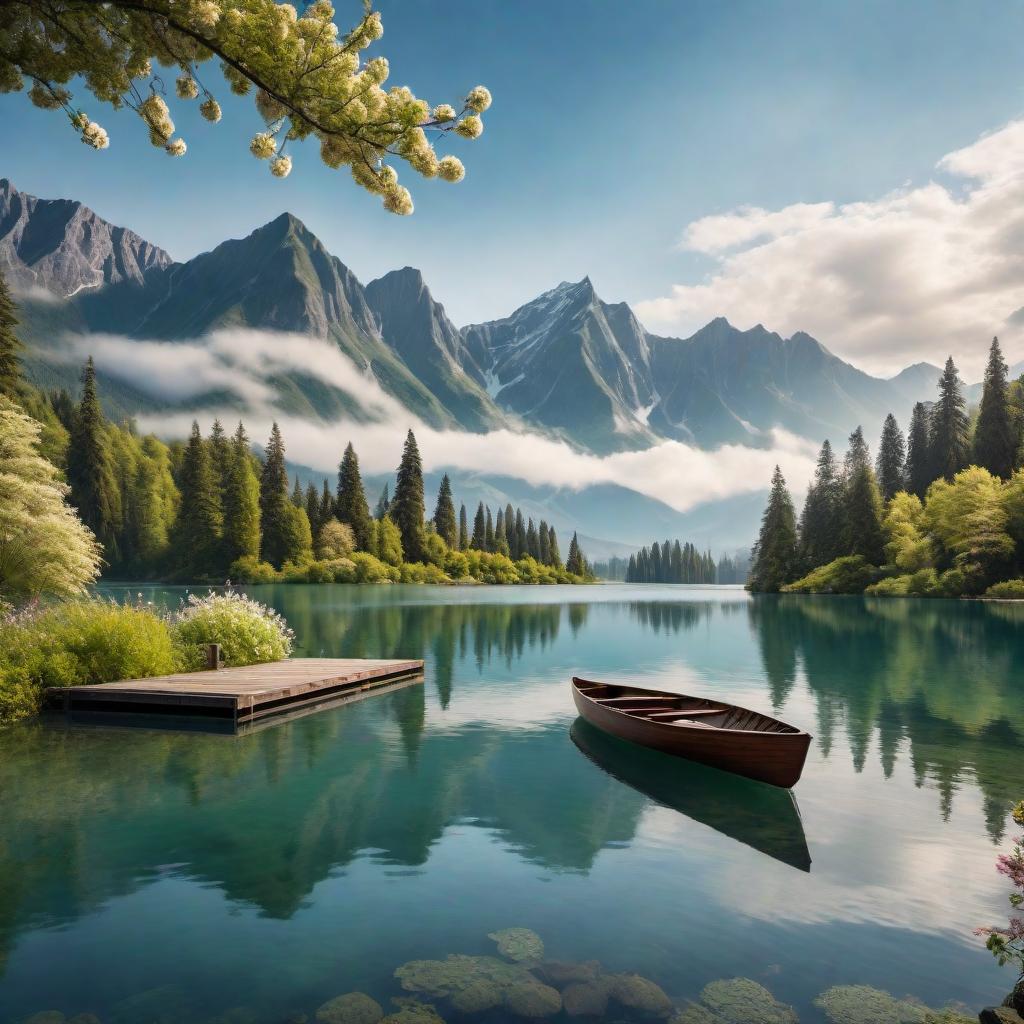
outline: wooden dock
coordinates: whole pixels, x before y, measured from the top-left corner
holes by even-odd
[[[48,706],[69,712],[130,713],[148,715],[200,716],[233,722],[236,726],[273,715],[364,696],[402,680],[423,675],[423,660],[384,660],[297,658],[273,663],[122,681],[96,685],[50,688],[46,693]]]

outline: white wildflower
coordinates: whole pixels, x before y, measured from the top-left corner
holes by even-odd
[[[176,79],[176,91],[179,98],[188,100],[196,98],[199,93],[199,88],[197,83],[191,75],[183,74]]]
[[[432,116],[434,121],[443,123],[453,121],[456,116],[456,112],[453,106],[446,104],[439,104],[433,109]]]
[[[187,147],[183,139],[177,138],[169,142],[165,147],[165,151],[170,155],[176,157],[182,156],[186,153]]]
[[[455,183],[461,181],[465,175],[465,169],[461,160],[455,156],[449,155],[444,157],[439,161],[437,171],[439,177],[445,181]]]
[[[383,34],[383,30],[381,18],[379,12],[373,11],[366,19],[363,28],[364,35],[371,41],[379,39]]]
[[[192,18],[201,28],[212,29],[219,23],[221,15],[220,6],[213,0],[197,0],[191,7]]]
[[[468,107],[477,113],[481,113],[485,111],[490,107],[492,100],[490,91],[485,86],[476,86],[468,95],[465,102]]]
[[[258,159],[268,159],[275,154],[277,147],[276,141],[273,136],[267,133],[259,133],[250,141],[250,152]]]
[[[284,178],[288,176],[292,168],[292,161],[290,157],[286,155],[281,155],[272,160],[269,166],[271,172],[275,177]]]
[[[82,130],[82,141],[96,149],[106,149],[109,145],[109,140],[107,132],[98,123],[89,121]]]
[[[465,138],[470,139],[478,138],[483,133],[483,122],[477,115],[469,115],[460,121],[455,128],[456,133]]]
[[[207,121],[215,123],[221,119],[222,114],[220,105],[211,95],[206,98],[199,108],[201,114]]]

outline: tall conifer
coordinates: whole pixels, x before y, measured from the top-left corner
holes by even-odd
[[[306,488],[304,505],[311,528],[314,533],[318,531],[320,527],[320,493],[318,489],[311,480]]]
[[[433,517],[433,523],[438,534],[451,549],[456,548],[459,538],[451,487],[451,483],[448,474],[444,474],[439,487],[436,505]]]
[[[104,557],[110,563],[116,563],[120,557],[118,538],[122,524],[120,493],[114,473],[105,422],[97,394],[93,359],[89,356],[82,375],[83,391],[69,436],[67,466],[67,477],[70,488],[70,501],[78,510],[81,519],[93,532],[104,548]]]
[[[1007,382],[1007,366],[1000,349],[998,338],[993,338],[984,377],[983,390],[973,444],[973,462],[987,469],[994,475],[1006,479],[1013,473],[1020,437],[1010,407]]]
[[[339,521],[351,527],[354,534],[357,550],[368,551],[371,543],[371,521],[357,456],[353,444],[349,442],[344,452],[339,467],[335,514]]]
[[[460,507],[459,520],[458,545],[459,550],[465,551],[469,546],[468,520],[466,507],[463,502]]]
[[[260,553],[260,490],[251,455],[249,441],[242,423],[240,421],[230,444],[230,462],[227,485],[224,491],[222,536],[225,564],[229,567],[238,558],[258,558]]]
[[[561,557],[557,535],[554,527],[549,525],[548,530],[548,534],[549,564],[554,567],[561,567]]]
[[[175,545],[180,564],[191,576],[207,577],[220,573],[223,569],[221,540],[223,523],[222,507],[208,443],[203,440],[198,423],[193,421],[191,434],[184,451],[179,481],[181,500],[176,527]]]
[[[291,518],[289,514],[288,481],[285,460],[285,448],[279,427],[275,421],[264,455],[264,464],[260,480],[261,544],[261,558],[279,568],[290,552]]]
[[[843,544],[843,512],[842,505],[843,491],[830,442],[826,439],[818,455],[815,477],[808,490],[800,522],[800,554],[802,567],[807,570],[829,562],[840,555]]]
[[[768,502],[763,515],[759,536],[753,551],[753,558],[748,586],[751,591],[771,593],[778,592],[782,585],[792,581],[798,572],[797,536],[795,514],[793,503],[780,468],[776,466],[773,474]]]
[[[495,549],[495,537],[492,513],[490,507],[486,505],[485,510],[485,534],[484,549],[489,552],[493,553]]]
[[[390,501],[389,488],[387,483],[385,483],[374,511],[374,518],[381,521],[388,514],[390,507]]]
[[[923,499],[934,476],[932,472],[929,415],[924,403],[918,401],[913,409],[908,439],[906,466],[907,487],[909,492]]]
[[[317,530],[322,529],[335,515],[335,498],[331,491],[330,483],[327,478],[323,479],[320,501],[319,512],[317,523]]]
[[[548,531],[548,525],[545,520],[541,520],[538,526],[538,540],[539,560],[542,564],[549,565],[551,560],[550,537]]]
[[[469,547],[478,550],[486,550],[486,537],[485,514],[483,502],[481,501],[475,514],[473,532]]]
[[[579,544],[577,535],[574,531],[570,544],[569,551],[566,562],[566,571],[574,575],[583,576],[587,576],[587,567],[586,562]]]
[[[527,554],[536,560],[540,562],[540,549],[539,538],[537,528],[531,516],[527,525]]]
[[[930,458],[935,478],[943,477],[949,480],[968,465],[970,449],[969,438],[969,420],[965,409],[966,405],[958,372],[951,356],[947,360],[939,382],[939,397],[932,410],[930,429]]]
[[[219,419],[215,419],[212,426],[208,447],[215,483],[222,495],[227,482],[232,460],[230,442]]]
[[[893,414],[889,413],[885,419],[879,445],[876,467],[877,480],[883,499],[889,501],[896,492],[906,489],[905,472],[906,451],[904,437]]]
[[[414,434],[410,428],[407,435],[398,471],[395,491],[389,514],[401,533],[404,556],[407,561],[419,562],[424,560],[423,542],[425,513],[422,462]]]
[[[862,555],[870,564],[879,565],[884,559],[884,547],[885,541],[882,525],[882,499],[874,473],[871,466],[869,452],[859,425],[851,435],[845,460],[843,509],[844,523],[843,547],[847,555]]]
[[[23,346],[15,331],[18,322],[15,305],[11,297],[4,275],[0,271],[0,394],[16,400],[24,387],[20,356]]]

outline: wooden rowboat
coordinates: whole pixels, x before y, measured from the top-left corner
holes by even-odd
[[[783,788],[791,788],[800,778],[811,739],[809,734],[769,716],[724,702],[623,685],[598,682],[572,677],[572,693],[579,714],[595,726],[622,739]]]

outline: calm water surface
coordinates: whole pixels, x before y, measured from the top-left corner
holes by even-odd
[[[72,725],[49,718],[0,731],[0,1022],[44,1010],[95,1013],[107,1024],[213,1020],[279,1022],[354,989],[384,1003],[402,994],[392,972],[409,959],[494,953],[488,932],[519,925],[539,932],[552,959],[602,961],[610,970],[639,972],[682,1001],[716,978],[754,977],[809,1021],[824,1020],[813,999],[831,984],[867,984],[938,1005],[954,999],[977,1009],[1002,997],[1013,978],[993,963],[970,929],[1005,918],[1005,889],[992,864],[1011,828],[1007,809],[1024,794],[1024,609],[1011,605],[830,598],[750,599],[739,589],[619,586],[581,588],[253,587],[250,592],[284,612],[308,655],[426,658],[426,683],[237,736]],[[705,694],[775,712],[815,735],[795,807],[781,792],[626,747],[576,722],[567,679],[573,672]],[[157,587],[146,598],[176,605],[183,591]]]

